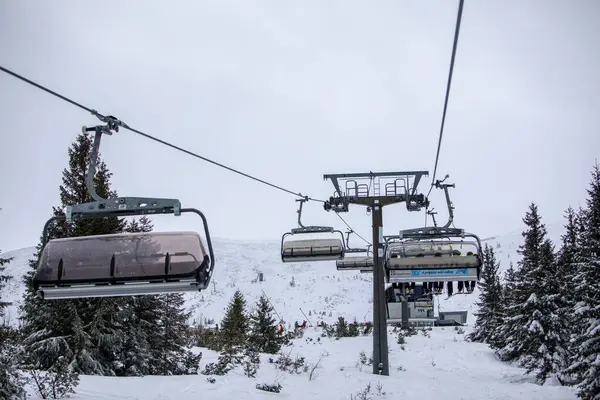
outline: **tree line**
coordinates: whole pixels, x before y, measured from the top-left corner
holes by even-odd
[[[499,267],[493,247],[486,245],[484,250],[481,289],[473,332],[468,337],[471,341],[488,343],[502,361],[518,363],[542,385],[551,375],[562,384],[577,387],[579,397],[584,400],[600,399],[600,169],[597,163],[593,169],[585,204],[576,210],[570,207],[566,210],[564,230],[558,250],[549,238],[536,204],[532,202],[523,220],[526,229],[522,232],[523,239],[518,251],[520,258],[516,266],[511,263],[504,276],[500,276]]]

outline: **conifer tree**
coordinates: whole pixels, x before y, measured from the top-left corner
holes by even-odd
[[[157,310],[158,317],[162,322],[160,329],[155,331],[150,341],[156,345],[151,347],[154,359],[158,361],[152,368],[157,374],[164,375],[170,375],[193,374],[197,372],[200,356],[196,356],[186,349],[188,324],[187,323],[190,313],[184,310],[184,296],[180,293],[163,294],[160,297],[161,304]]]
[[[3,290],[7,282],[13,278],[13,277],[4,273],[6,267],[4,266],[12,261],[12,257],[10,258],[4,258],[0,256],[0,296],[3,292]],[[2,325],[4,321],[5,310],[4,309],[12,303],[5,302],[0,299],[0,325]]]
[[[575,293],[572,286],[575,282],[575,278],[577,271],[579,259],[579,230],[578,217],[573,208],[569,207],[566,212],[565,218],[566,218],[565,232],[561,237],[562,244],[557,256],[557,265],[558,273],[562,275],[565,283],[564,287],[563,300],[569,307],[573,308],[575,299]]]
[[[568,207],[565,214],[566,224],[564,225],[565,231],[561,238],[561,247],[558,252],[556,261],[557,265],[557,280],[562,283],[557,288],[560,294],[557,298],[556,304],[559,308],[558,312],[560,320],[564,320],[569,327],[569,342],[573,342],[577,334],[578,319],[576,315],[573,311],[578,297],[577,292],[573,289],[577,286],[576,277],[578,269],[580,227],[578,221],[578,216],[572,207]],[[570,384],[574,382],[573,375],[563,371],[560,378],[563,383]],[[572,346],[567,346],[568,359],[571,363],[574,354]]]
[[[283,336],[279,335],[278,325],[273,315],[273,308],[265,295],[262,295],[257,302],[256,307],[256,311],[250,316],[249,325],[249,330],[248,343],[250,347],[259,352],[271,354],[277,354],[281,348],[282,345],[286,343],[287,339]]]
[[[600,339],[600,167],[597,163],[593,168],[586,206],[582,213],[580,222],[582,226],[579,253],[580,258],[574,280],[577,284],[574,289],[578,300],[574,307],[574,311],[579,321],[577,335],[573,348],[574,354],[571,364],[567,372],[577,375],[579,382],[579,389],[578,396],[584,400],[595,400],[600,398]]]
[[[219,374],[224,374],[238,365],[241,365],[243,361],[244,351],[247,347],[248,331],[248,318],[245,311],[246,301],[239,288],[234,294],[229,304],[225,315],[221,323],[221,328],[219,331],[219,339],[221,347],[220,355],[217,366],[217,370]]]
[[[24,390],[24,379],[18,368],[19,361],[13,334],[11,327],[3,325],[4,309],[12,303],[0,301],[0,398],[9,400],[24,399],[26,394]],[[0,299],[5,285],[13,276],[4,274],[5,265],[11,262],[13,258],[4,258],[0,256]]]
[[[513,263],[509,262],[509,267],[505,272],[503,282],[501,285],[501,312],[500,310],[498,325],[493,329],[492,338],[489,343],[491,348],[497,350],[503,349],[507,344],[508,332],[510,325],[508,324],[510,312],[516,303],[515,301],[514,294],[518,279],[518,272],[515,268]]]
[[[33,277],[42,247],[41,239],[34,258],[30,262],[31,270],[24,278],[27,287],[22,307],[22,316],[26,360],[28,367],[49,370],[60,356],[65,356],[69,361],[68,365],[76,372],[90,374],[115,375],[116,356],[123,341],[121,317],[121,311],[127,308],[128,298],[102,298],[47,301],[39,299],[33,291]],[[81,132],[68,150],[69,158],[68,168],[63,170],[62,183],[59,188],[61,207],[53,207],[53,215],[58,216],[64,215],[64,206],[93,201],[86,187],[86,177],[92,145],[92,137]],[[47,239],[115,233],[137,230],[149,221],[143,219],[130,225],[122,218],[109,217],[100,219],[88,219],[71,222],[61,221],[50,227]],[[110,189],[111,174],[99,155],[94,180],[96,191],[103,198],[117,197],[117,193]]]
[[[480,289],[479,302],[476,303],[478,310],[475,314],[476,318],[475,327],[472,333],[468,336],[468,340],[476,342],[490,343],[496,329],[499,324],[501,308],[501,303],[502,289],[499,276],[499,263],[497,263],[495,256],[494,249],[486,244],[483,253],[483,262],[482,279],[479,285]]]
[[[518,250],[522,258],[519,262],[520,268],[512,295],[511,304],[507,310],[508,318],[504,320],[503,332],[506,336],[504,346],[497,352],[503,360],[518,360],[521,365],[526,367],[527,373],[535,372],[537,381],[543,384],[550,373],[558,373],[563,370],[567,355],[566,350],[567,328],[565,322],[560,320],[557,302],[557,289],[560,283],[557,279],[556,266],[552,243],[546,237],[546,229],[542,222],[535,204],[531,204],[524,219],[527,229],[523,232],[524,242]]]

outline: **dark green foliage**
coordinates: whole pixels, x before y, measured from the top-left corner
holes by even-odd
[[[0,399],[12,400],[25,399],[26,395],[24,388],[26,381],[18,368],[20,363],[18,351],[18,347],[13,341],[9,342],[4,338],[0,338]]]
[[[201,356],[196,356],[185,348],[187,340],[187,323],[190,313],[184,311],[184,299],[182,293],[173,293],[159,296],[160,305],[155,311],[157,319],[163,323],[157,329],[153,330],[151,340],[152,344],[150,348],[153,354],[152,358],[155,362],[150,369],[152,374],[169,375],[193,374],[197,373],[198,366]]]
[[[11,327],[4,324],[4,308],[10,305],[10,303],[0,301],[0,399],[14,400],[26,398],[24,388],[25,380],[18,368],[20,361],[20,357],[18,346],[16,342],[17,335]],[[6,267],[4,266],[12,261],[12,258],[4,258],[0,256],[0,298],[6,283],[12,278],[12,276],[3,274]]]
[[[345,337],[355,337],[361,335],[369,335],[372,331],[372,326],[371,322],[365,323],[361,330],[361,325],[354,319],[353,323],[348,324],[344,317],[340,316],[337,322],[333,325],[328,325],[325,323],[322,324],[323,332],[322,336],[333,337],[337,339]]]
[[[561,283],[558,275],[552,243],[546,237],[546,228],[542,222],[535,204],[531,204],[524,220],[527,229],[523,232],[524,243],[519,247],[519,253],[522,257],[519,263],[519,269],[513,275],[510,290],[506,296],[506,313],[496,335],[497,340],[498,354],[505,361],[517,360],[530,373],[535,372],[538,382],[543,383],[549,374],[562,372],[567,355],[566,351],[568,334],[566,321],[560,319],[559,291]]]
[[[277,322],[273,316],[273,308],[266,296],[262,295],[259,299],[256,305],[257,307],[256,311],[250,316],[249,323],[248,345],[256,351],[271,354],[277,354],[280,350],[282,346],[288,342],[287,336],[280,336]]]
[[[237,366],[242,364],[244,356],[244,352],[247,347],[249,322],[246,313],[246,301],[240,290],[236,290],[228,306],[225,317],[223,318],[219,334],[221,349],[216,369],[216,374],[220,375],[225,374]]]
[[[250,378],[254,378],[260,366],[260,356],[258,352],[250,347],[245,350],[244,356],[243,367],[245,375]]]
[[[478,310],[475,314],[476,318],[475,326],[473,332],[468,336],[468,340],[476,342],[491,343],[495,337],[495,331],[500,324],[500,320],[502,311],[502,287],[500,281],[498,269],[499,265],[496,260],[494,249],[486,244],[483,253],[483,269],[480,284],[479,282],[480,291],[479,302],[476,303]]]
[[[61,356],[53,363],[52,367],[45,371],[35,370],[31,371],[31,381],[35,390],[39,394],[42,399],[59,399],[75,393],[74,388],[79,384],[79,378],[78,374],[73,372],[72,367],[69,363],[66,357]]]
[[[585,400],[595,400],[600,398],[600,348],[600,167],[597,163],[592,170],[592,177],[585,208],[581,210],[578,220],[577,240],[578,245],[575,251],[575,261],[576,269],[573,280],[575,293],[573,310],[575,315],[575,338],[572,348],[571,364],[566,372],[575,376],[579,384],[578,396]]]
[[[0,294],[2,293],[6,283],[13,277],[4,273],[5,269],[6,269],[5,265],[11,262],[13,258],[2,258],[0,255]],[[0,300],[0,325],[2,325],[4,321],[4,309],[12,303],[4,302]]]
[[[246,343],[249,324],[249,320],[246,314],[246,301],[240,290],[236,290],[229,304],[225,315],[221,323],[219,333],[221,337],[222,348],[230,348],[236,346],[244,346]]]

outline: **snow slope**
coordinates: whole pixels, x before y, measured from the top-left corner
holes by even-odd
[[[240,289],[246,298],[250,309],[264,291],[270,299],[278,314],[288,323],[305,320],[302,310],[311,323],[316,325],[318,321],[333,322],[341,315],[350,320],[355,318],[359,321],[370,321],[372,317],[372,276],[355,271],[337,271],[334,261],[307,263],[281,263],[280,258],[280,242],[257,242],[214,239],[216,263],[215,270],[210,289],[204,292],[186,294],[186,304],[196,322],[203,322],[210,318],[220,322],[228,303],[236,289]],[[23,292],[22,276],[29,268],[27,262],[34,254],[35,246],[3,253],[3,257],[14,257],[14,261],[7,265],[6,272],[14,276],[1,299],[16,303],[7,311],[14,326],[17,322],[17,308]],[[484,242],[495,248],[501,271],[507,270],[510,260],[516,264],[518,258],[517,250],[521,240],[520,230],[508,234],[485,239]],[[477,297],[479,293],[478,289],[471,295],[456,295],[448,299],[443,294],[436,299],[435,311],[469,311],[469,317],[467,323],[471,323]],[[550,236],[558,249],[563,228],[560,224],[546,226]],[[263,272],[264,282],[257,282],[258,272]]]
[[[389,333],[390,355],[390,376],[373,376],[371,367],[358,364],[359,352],[371,354],[372,336],[334,340],[320,337],[319,328],[309,328],[304,337],[293,341],[293,346],[287,349],[293,358],[296,354],[306,357],[306,364],[314,365],[324,353],[316,378],[309,382],[308,374],[293,375],[276,369],[268,361],[269,356],[264,355],[257,377],[253,379],[245,377],[240,369],[209,383],[204,375],[192,376],[125,378],[82,376],[73,399],[114,399],[187,400],[206,396],[217,399],[241,398],[348,399],[371,383],[371,399],[423,398],[442,397],[446,400],[463,399],[513,399],[576,400],[575,391],[571,388],[555,386],[549,381],[544,387],[533,383],[531,378],[523,376],[523,370],[498,361],[486,345],[465,342],[463,335],[450,328],[433,328],[429,339],[421,334],[408,338],[404,350],[397,344],[393,333]],[[301,308],[315,325],[320,319],[332,323],[339,316],[362,321],[371,319],[372,309],[371,297],[372,279],[370,275],[352,271],[338,272],[333,262],[282,264],[279,257],[279,242],[248,242],[216,239],[214,243],[217,262],[212,287],[204,293],[186,294],[188,306],[197,322],[209,318],[220,321],[229,300],[238,287],[245,295],[250,308],[263,291],[269,296],[277,312],[287,323],[304,319]],[[5,290],[3,300],[16,302],[8,310],[13,325],[17,325],[17,307],[23,292],[22,276],[28,269],[27,260],[32,257],[35,247],[2,253],[2,257],[15,257],[5,271],[14,277]],[[521,241],[520,231],[484,240],[495,248],[503,270],[518,259],[516,251]],[[435,306],[440,310],[468,310],[470,324],[478,291],[470,296],[459,295],[446,300],[443,294]],[[258,391],[255,384],[279,382],[283,387],[280,394]],[[201,367],[216,360],[217,354],[205,349],[194,349],[203,352]],[[556,242],[562,232],[562,226],[548,226],[550,237]],[[376,385],[382,383],[384,395],[378,396]],[[258,272],[262,272],[265,280],[257,283]]]
[[[90,376],[81,377],[80,384],[71,400],[88,399],[108,399],[189,400],[202,398],[213,399],[308,399],[349,400],[351,395],[363,390],[367,384],[371,384],[370,399],[427,399],[440,398],[446,400],[472,399],[477,400],[576,400],[574,389],[550,384],[539,386],[522,375],[522,370],[495,360],[495,356],[485,345],[465,342],[462,335],[449,328],[434,328],[428,338],[420,334],[406,338],[405,351],[397,344],[393,333],[389,333],[390,355],[390,376],[377,376],[372,374],[372,366],[359,364],[359,352],[364,351],[369,357],[372,347],[372,337],[345,338],[338,340],[322,338],[317,342],[320,331],[309,328],[303,338],[293,341],[293,347],[284,348],[293,358],[297,355],[305,357],[305,363],[312,367],[323,356],[313,380],[309,382],[309,373],[294,375],[276,369],[274,365],[268,363],[269,355],[263,355],[260,368],[255,378],[247,378],[239,367],[225,376],[214,376],[216,383],[209,383],[204,375],[167,377],[117,378]],[[281,393],[269,393],[255,389],[257,383],[271,384],[276,382],[282,385]],[[204,349],[197,349],[203,352],[202,366],[210,362],[217,362],[217,353]],[[377,383],[382,385],[382,395],[378,396]]]

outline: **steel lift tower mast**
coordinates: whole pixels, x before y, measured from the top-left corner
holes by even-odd
[[[418,211],[427,206],[427,198],[422,194],[417,194],[416,189],[423,176],[428,176],[428,171],[410,171],[406,172],[381,172],[330,174],[323,175],[325,180],[330,179],[335,189],[334,195],[323,205],[326,211],[349,212],[349,204],[365,205],[372,214],[373,242],[372,240],[373,258],[373,374],[389,375],[388,347],[387,336],[387,320],[385,302],[384,242],[382,208],[387,205],[405,202],[408,211]],[[344,183],[344,192],[340,186],[340,180]],[[380,189],[383,183],[383,191]]]

